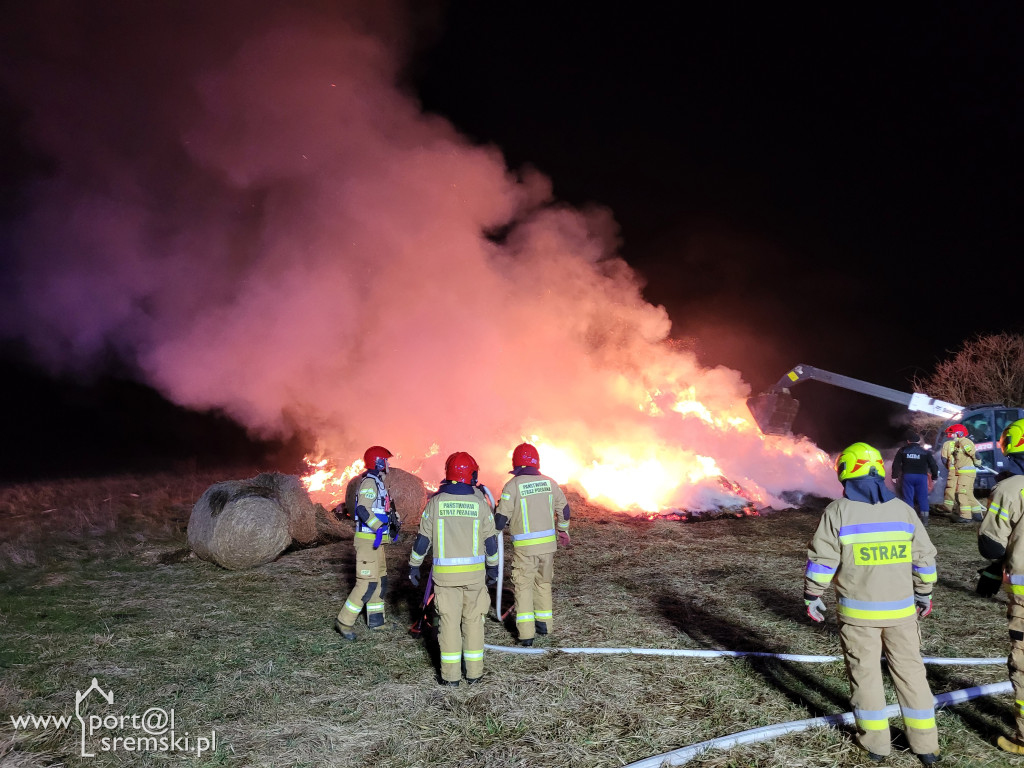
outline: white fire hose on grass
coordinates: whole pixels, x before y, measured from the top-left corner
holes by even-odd
[[[628,764],[625,768],[659,768],[664,765],[683,765],[709,749],[728,749],[738,745],[756,743],[817,727],[832,727],[855,724],[854,713],[826,716],[766,726],[712,739]],[[485,648],[494,651],[519,654],[542,654],[553,652],[572,654],[620,654],[706,658],[749,657],[808,663],[827,663],[843,660],[838,656],[812,655],[743,651],[688,649],[628,648],[598,648],[572,647],[547,649],[543,648],[501,646],[485,644]],[[1013,686],[1009,680],[945,693],[935,696],[935,708],[959,704],[978,697],[1013,692]],[[923,657],[923,662],[929,665],[968,666],[1001,665],[1006,663],[1006,657],[957,658],[945,657]],[[900,714],[900,705],[892,704],[883,710],[888,718]]]
[[[836,727],[840,725],[855,725],[855,717],[851,711],[843,714],[820,717],[761,727],[705,741],[628,764],[625,768],[660,768],[666,764],[672,766],[682,765],[711,749],[728,749],[739,745],[763,742],[788,734],[819,727]],[[935,708],[963,703],[978,697],[1012,692],[1013,686],[1009,680],[940,694],[934,697]],[[898,703],[886,707],[883,711],[888,718],[901,713]]]
[[[519,654],[543,654],[553,652],[572,654],[593,654],[606,655],[621,654],[655,656],[669,656],[703,658],[742,657],[769,658],[802,663],[826,663],[843,660],[841,656],[810,655],[763,652],[695,649],[675,649],[622,647],[618,648],[586,647],[542,648],[502,646],[485,644],[485,649],[501,652]],[[1004,665],[1007,657],[954,658],[946,657],[923,657],[924,664],[952,666],[973,666]]]

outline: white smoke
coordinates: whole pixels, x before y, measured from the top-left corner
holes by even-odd
[[[210,20],[228,39],[190,32],[205,16],[168,28],[138,24],[136,42],[101,52],[98,35],[74,26],[64,34],[79,44],[71,63],[93,54],[111,59],[83,72],[63,68],[59,46],[26,65],[6,69],[8,87],[24,99],[30,135],[57,170],[30,190],[31,210],[19,230],[17,312],[6,330],[27,340],[53,366],[84,365],[112,348],[134,359],[149,382],[182,406],[222,409],[260,435],[311,434],[332,454],[349,460],[376,442],[402,456],[396,464],[415,470],[433,443],[442,451],[425,470],[436,475],[444,454],[469,449],[492,479],[506,470],[508,451],[525,436],[576,446],[583,464],[622,465],[649,460],[685,463],[712,456],[727,477],[775,495],[787,489],[834,493],[835,479],[811,444],[770,440],[712,417],[739,417],[748,388],[735,370],[701,368],[692,355],[665,344],[671,323],[665,311],[644,301],[638,276],[616,255],[617,231],[611,212],[558,205],[543,175],[509,170],[498,148],[474,145],[440,116],[426,114],[401,86],[393,25],[322,10],[313,5],[295,18],[248,20],[243,30]],[[697,508],[729,500],[714,483],[678,479],[670,503]],[[686,390],[712,414],[651,418]]]

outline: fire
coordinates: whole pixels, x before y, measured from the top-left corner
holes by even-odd
[[[347,486],[352,478],[362,473],[366,469],[363,460],[359,458],[351,464],[339,470],[335,461],[331,458],[320,455],[315,458],[307,455],[304,460],[309,470],[300,478],[312,501],[321,504],[330,510],[343,502]]]
[[[636,412],[641,417],[611,424],[597,440],[593,434],[603,430],[585,429],[578,435],[561,425],[525,432],[500,447],[487,446],[477,454],[483,476],[495,467],[508,467],[514,442],[525,441],[536,445],[541,456],[542,470],[561,484],[574,488],[594,504],[649,517],[665,516],[688,520],[708,510],[743,516],[754,515],[767,506],[787,506],[777,496],[783,490],[807,486],[807,477],[815,479],[822,491],[833,476],[829,456],[804,439],[763,435],[746,414],[742,399],[735,405],[713,407],[699,400],[694,387],[686,387],[677,395],[659,387],[636,391]],[[338,472],[333,461],[322,457],[307,460],[310,470],[302,480],[315,499],[339,504],[349,480],[364,469],[360,460]],[[439,446],[435,441],[421,455],[420,463],[408,471],[421,476],[441,475]],[[744,470],[749,454],[766,466],[765,476],[751,477]],[[620,381],[622,392],[629,391],[629,385]],[[424,483],[431,492],[438,488],[431,483]]]

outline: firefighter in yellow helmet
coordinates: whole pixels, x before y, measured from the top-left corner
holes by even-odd
[[[809,543],[803,594],[808,615],[816,622],[823,621],[826,608],[821,596],[830,584],[835,584],[840,639],[851,687],[851,702],[856,720],[858,742],[873,761],[881,762],[891,749],[881,664],[884,649],[901,709],[910,748],[926,766],[940,760],[933,699],[921,656],[918,620],[932,612],[931,594],[937,577],[935,563],[936,551],[915,511],[883,485],[885,473],[880,452],[866,443],[855,443],[840,453],[835,468],[844,487],[843,497],[832,502],[826,508]]]
[[[570,543],[569,530],[570,509],[563,491],[553,479],[539,472],[539,453],[533,445],[523,442],[513,450],[511,479],[504,486],[495,513],[495,521],[499,534],[507,526],[510,532],[514,549],[513,568],[518,644],[532,647],[536,634],[547,635],[553,628],[552,582],[554,553],[559,545],[566,546]]]
[[[955,521],[961,523],[980,522],[983,518],[984,508],[973,494],[978,463],[975,451],[975,444],[970,440],[966,427],[962,424],[953,424],[946,429],[947,440],[941,447],[941,457],[947,468],[947,480],[944,498],[944,508],[952,514],[959,505],[959,515]]]
[[[467,452],[456,452],[446,460],[445,482],[440,490],[429,498],[421,516],[419,532],[410,555],[410,581],[417,587],[420,581],[420,568],[429,549],[434,548],[432,572],[435,592],[435,605],[439,620],[438,639],[441,659],[440,668],[442,685],[459,686],[464,662],[467,685],[479,682],[483,673],[484,637],[484,620],[491,603],[486,586],[496,581],[498,561],[497,533],[490,504],[483,491],[477,485],[478,464]]]
[[[990,494],[987,513],[979,529],[978,545],[981,555],[996,562],[982,572],[982,583],[986,582],[986,572],[996,575],[1002,572],[1003,587],[1008,593],[1007,617],[1009,621],[1010,651],[1008,660],[1009,676],[1014,688],[1016,732],[1012,740],[1000,736],[996,742],[1001,749],[1016,754],[1024,754],[1024,545],[1021,540],[1024,529],[1021,524],[1024,519],[1024,418],[1007,425],[1001,436],[999,446],[1006,458],[1009,475],[997,483]]]
[[[397,536],[400,523],[385,480],[389,467],[388,459],[394,455],[383,446],[372,446],[363,453],[366,470],[358,486],[356,498],[354,543],[356,559],[356,582],[337,617],[335,628],[346,640],[355,640],[354,624],[365,605],[367,626],[371,629],[383,628],[385,621],[385,597],[387,586],[385,544],[393,543]]]

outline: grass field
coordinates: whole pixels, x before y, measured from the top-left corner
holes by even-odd
[[[292,551],[261,569],[233,573],[188,556],[184,531],[192,504],[210,483],[240,475],[127,477],[0,488],[0,765],[401,766],[617,766],[720,735],[775,723],[848,711],[848,687],[842,662],[811,665],[762,660],[570,655],[519,656],[487,651],[484,683],[447,690],[437,685],[437,647],[406,632],[421,595],[405,579],[409,540],[390,550],[389,625],[347,644],[331,628],[354,577],[351,541]],[[813,627],[804,614],[801,589],[806,545],[821,506],[746,518],[693,523],[639,520],[591,507],[573,496],[573,546],[556,555],[555,632],[539,646],[707,648],[839,655],[831,591],[827,623]],[[1007,651],[1003,597],[983,601],[972,592],[978,566],[974,526],[956,527],[938,518],[929,529],[940,555],[934,614],[923,622],[924,652],[936,656],[1003,656]],[[202,754],[112,751],[81,759],[79,726],[13,729],[11,716],[75,714],[76,693],[95,679],[115,696],[110,706],[92,694],[89,714],[140,715],[152,707],[175,711],[177,731],[217,737],[217,747]],[[1011,696],[1001,696],[946,709],[937,716],[945,766],[1024,765],[992,747],[997,735],[1012,732]],[[707,752],[690,766],[852,766],[866,763],[846,731],[820,729],[730,751]],[[1006,679],[1006,666],[929,668],[935,693]],[[888,766],[919,765],[899,736]],[[487,643],[511,645],[509,629],[488,620]],[[131,728],[93,734],[92,751],[101,736],[131,736]]]

